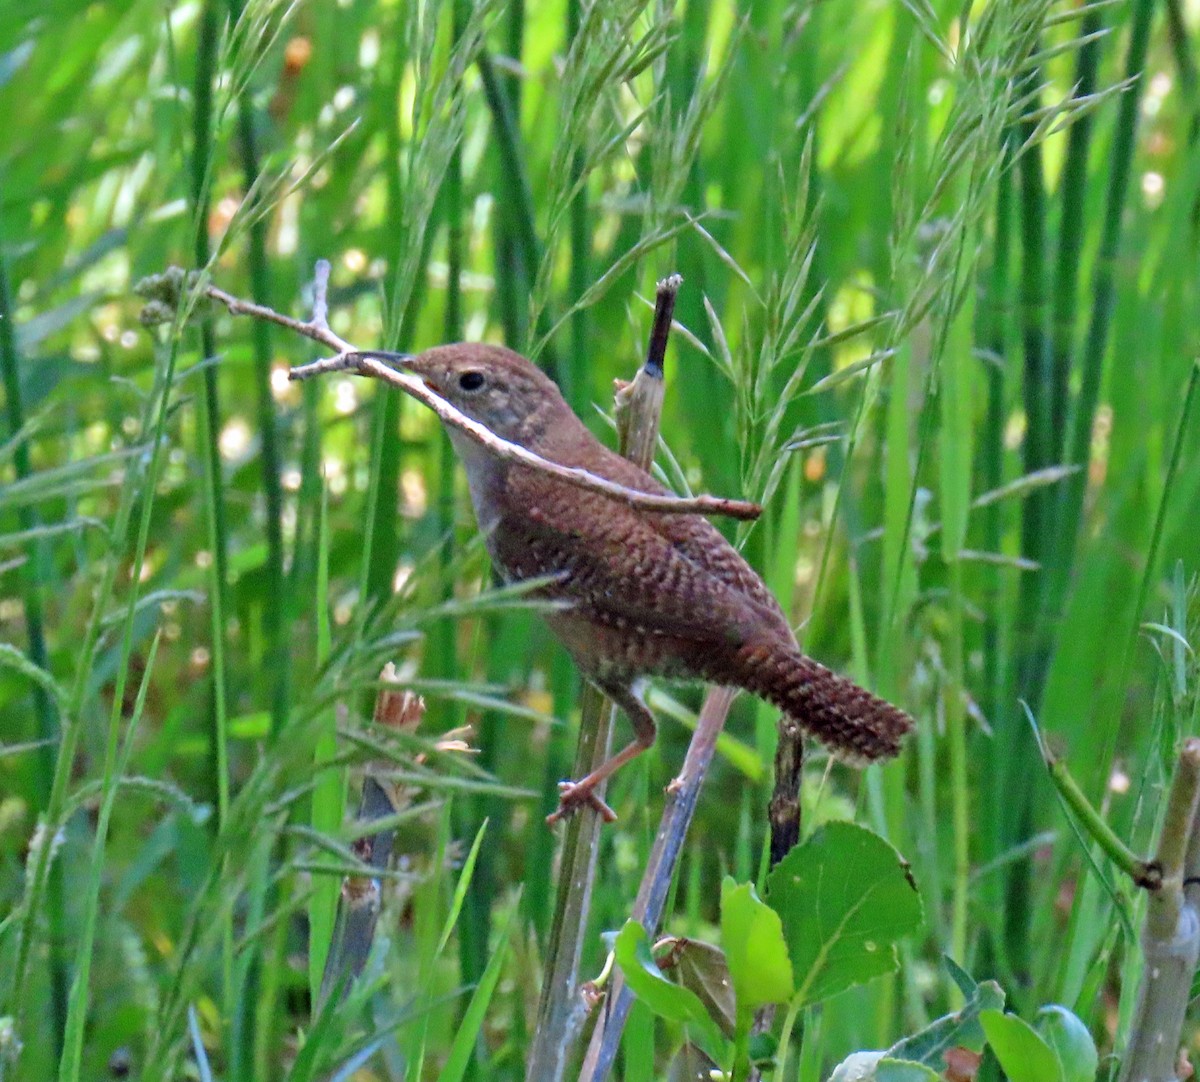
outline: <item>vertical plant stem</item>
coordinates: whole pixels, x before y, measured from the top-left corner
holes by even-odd
[[[1007,132],[1003,139],[1001,168],[997,180],[992,264],[986,300],[986,361],[987,411],[980,447],[982,490],[995,491],[1003,483],[1009,332],[1010,264],[1013,223],[1012,134]],[[1005,573],[998,565],[988,568],[983,638],[984,713],[991,719],[994,731],[1012,734],[1017,727],[1007,719],[1009,671],[1001,623],[1005,593]],[[1009,776],[1007,764],[1013,739],[996,744],[990,769],[983,771],[989,795],[983,833],[985,861],[996,860],[1004,850],[1004,818],[1005,779]],[[983,550],[999,554],[1003,544],[1002,509],[994,503],[982,511]],[[988,911],[999,915],[1003,908],[1001,876],[990,876],[980,883],[990,898]],[[984,947],[1002,960],[1005,953],[1003,935],[997,935],[994,921]]]
[[[715,750],[716,742],[736,694],[732,688],[712,688],[706,696],[680,774],[669,787],[662,817],[631,914],[632,919],[640,921],[652,938],[662,922],[673,876],[695,809],[700,789]],[[613,979],[579,1076],[580,1082],[604,1082],[614,1065],[622,1033],[634,998],[619,972]]]
[[[461,984],[465,987],[476,985],[482,978],[488,962],[488,945],[493,889],[496,877],[493,847],[481,849],[458,922],[459,967]],[[454,149],[448,165],[442,193],[446,223],[447,278],[443,327],[444,342],[456,342],[463,338],[462,274],[464,263],[464,182],[461,144]],[[452,600],[454,590],[453,575],[456,553],[455,520],[455,456],[448,436],[438,425],[438,469],[437,512],[441,601]],[[463,679],[467,674],[459,672],[456,636],[458,621],[441,619],[432,631],[433,671],[440,679]],[[460,828],[467,812],[466,836],[474,835],[479,823],[490,818],[489,797],[485,796],[455,803]],[[465,17],[463,0],[455,0],[453,7],[452,48],[461,39]]]
[[[265,320],[252,320],[251,327],[262,481],[266,507],[267,573],[267,603],[264,608],[264,629],[267,646],[267,670],[271,688],[271,732],[277,735],[285,723],[290,703],[290,653],[287,647],[289,611],[285,598],[282,522],[283,506],[278,428],[271,386],[271,325]],[[271,305],[271,274],[267,254],[267,218],[253,213],[246,241],[251,299],[264,306]],[[252,99],[247,87],[238,99],[238,143],[246,192],[253,192],[260,175],[259,156]],[[229,0],[230,16],[235,21],[241,17],[245,0]]]
[[[522,195],[518,187],[524,175],[524,163],[519,153],[514,155],[515,121],[521,114],[521,81],[515,78],[500,83],[488,56],[482,52],[477,62],[495,129],[499,170],[495,185],[498,197],[493,228],[496,293],[500,311],[500,320],[508,344],[516,348],[528,341],[528,299],[534,266],[529,263],[522,242],[518,208]],[[522,56],[524,8],[523,0],[515,0],[507,5],[508,55],[518,62]],[[520,172],[513,173],[514,163]]]
[[[1071,124],[1059,187],[1061,210],[1051,314],[1052,377],[1049,410],[1051,435],[1061,433],[1053,448],[1051,459],[1060,458],[1068,427],[1068,381],[1073,358],[1073,341],[1076,327],[1078,296],[1078,272],[1085,233],[1086,187],[1093,118],[1091,112],[1084,112]],[[1078,50],[1074,80],[1076,97],[1085,98],[1094,93],[1100,56],[1102,18],[1100,9],[1091,6],[1081,22],[1079,36],[1084,42]]]
[[[1184,743],[1169,797],[1157,857],[1162,874],[1161,887],[1150,892],[1142,941],[1145,963],[1129,1044],[1121,1067],[1120,1082],[1175,1078],[1184,1018],[1200,952],[1200,916],[1183,890],[1185,859],[1194,849],[1197,803],[1200,793],[1200,739],[1192,738]]]
[[[494,127],[502,168],[502,190],[510,206],[510,221],[514,230],[513,235],[521,249],[520,261],[526,278],[522,284],[520,314],[513,313],[514,330],[519,329],[520,337],[510,344],[525,347],[535,331],[543,339],[555,325],[547,305],[539,313],[535,329],[528,327],[528,290],[545,253],[537,233],[534,206],[517,119],[508,96],[499,84],[490,56],[482,48],[476,60],[487,103],[493,115]],[[552,342],[546,341],[538,358],[540,364],[552,378],[560,378],[560,368]]]
[[[277,737],[287,721],[290,701],[290,652],[287,647],[291,608],[284,585],[283,504],[279,442],[271,384],[272,339],[269,322],[254,319],[250,327],[253,356],[262,483],[265,501],[266,567],[266,591],[263,613],[266,671],[270,689],[270,730]],[[252,955],[242,967],[235,964],[233,923],[230,918],[223,929],[222,946],[225,997],[224,1012],[229,1031],[227,1047],[234,1075],[242,1071],[252,1050],[248,1037],[254,1030],[249,987],[257,972]],[[247,235],[246,255],[252,300],[267,307],[271,305],[271,276],[267,253],[267,217],[253,213]],[[252,98],[247,85],[238,98],[238,148],[246,193],[257,201],[256,189],[260,168]],[[244,0],[229,0],[230,21],[235,24],[244,11]],[[221,773],[227,777],[228,763]],[[256,892],[257,901],[266,900]]]
[[[1057,615],[1064,603],[1070,569],[1073,563],[1081,520],[1092,431],[1108,347],[1116,287],[1115,273],[1120,247],[1123,215],[1128,191],[1154,5],[1152,0],[1134,0],[1125,76],[1134,82],[1119,98],[1116,128],[1113,136],[1106,205],[1091,290],[1092,308],[1082,356],[1080,390],[1072,413],[1065,462],[1081,468],[1063,481],[1055,525],[1056,549],[1052,564],[1047,609]]]
[[[586,1010],[578,992],[580,963],[586,936],[603,820],[595,809],[585,805],[569,819],[564,841],[555,914],[547,949],[547,963],[526,1076],[543,1082],[554,1082],[567,1077]],[[657,446],[663,391],[663,357],[680,279],[674,275],[659,284],[658,303],[646,361],[634,381],[618,399],[618,426],[621,454],[649,470]],[[575,765],[576,777],[583,777],[609,757],[615,709],[593,685],[586,684],[582,701],[579,746]]]
[[[1019,220],[1021,247],[1021,273],[1019,283],[1023,368],[1022,389],[1026,420],[1022,467],[1027,474],[1046,466],[1054,440],[1049,426],[1052,388],[1045,304],[1046,197],[1040,144],[1029,144],[1037,123],[1031,114],[1040,106],[1040,95],[1033,94],[1040,73],[1036,65],[1030,65],[1016,92],[1027,99],[1026,112],[1016,127],[1022,148],[1018,163],[1020,191]],[[1045,647],[1040,638],[1042,592],[1040,579],[1027,573],[1020,578],[1016,625],[1023,647],[1017,659],[1018,694],[1033,706],[1039,703],[1045,668]],[[1006,947],[1018,973],[1023,973],[1028,963],[1028,929],[1031,868],[1027,859],[1014,863],[1009,872],[1006,905]],[[1013,783],[1029,766],[1032,749],[1026,751],[1015,716],[1006,730],[1011,774],[1004,781],[1014,797],[1006,803],[1005,845],[1029,834],[1031,809],[1026,789]],[[1033,493],[1022,503],[1021,554],[1030,560],[1041,561],[1048,545],[1047,499],[1042,492]]]
[[[532,198],[518,131],[519,97],[515,90],[511,94],[500,84],[488,52],[481,50],[477,62],[486,101],[492,114],[494,131],[500,163],[501,228],[496,236],[503,249],[497,253],[497,271],[505,275],[498,284],[504,311],[507,337],[515,349],[524,346],[530,337],[527,299],[533,274],[541,259],[541,249],[536,233]]]
[[[371,469],[367,497],[360,590],[360,634],[371,608],[391,592],[400,547],[396,503],[401,467],[401,444],[399,430],[403,396],[377,393],[372,404]],[[398,117],[388,117],[385,129],[385,184],[387,196],[387,229],[395,247],[388,255],[389,265],[385,281],[396,282],[396,264],[404,258],[398,249],[406,240],[404,205],[405,194],[401,166],[403,151]],[[402,46],[403,32],[398,18],[390,28],[392,58],[387,72],[388,100],[398,102],[405,66]],[[387,348],[398,348],[398,342],[386,342]],[[394,296],[389,298],[389,306],[398,303]]]
[[[331,706],[322,711],[313,752],[312,767],[315,781],[311,805],[311,827],[318,833],[335,834],[342,826],[345,784],[344,771],[331,765],[337,754],[336,707]],[[339,883],[334,875],[317,876],[309,906],[309,987],[311,1001],[319,1001],[329,948],[333,937],[339,897]],[[318,538],[317,586],[315,597],[316,665],[319,672],[327,665],[332,651],[332,632],[330,620],[329,567],[328,483],[322,485],[322,494]]]
[[[224,603],[227,574],[227,533],[221,484],[221,466],[218,442],[221,427],[216,365],[209,363],[203,373],[203,399],[197,415],[197,452],[202,464],[202,483],[210,557],[208,573],[212,668],[212,702],[209,719],[214,759],[213,789],[217,797],[218,825],[226,820],[229,805],[227,736],[225,728]],[[191,203],[195,266],[206,269],[210,258],[208,231],[210,170],[212,162],[212,101],[221,26],[216,0],[205,0],[200,22],[193,96],[193,143],[191,165]],[[202,357],[208,361],[216,356],[216,342],[211,318],[202,313],[199,324]]]
[[[210,749],[217,814],[214,826],[218,833],[228,818],[230,797],[226,717],[224,647],[225,586],[227,581],[227,543],[218,441],[221,427],[216,365],[209,363],[203,373],[203,399],[196,416],[197,452],[202,464],[201,475],[209,560],[207,575],[210,627],[212,677],[209,715]],[[221,28],[217,0],[205,0],[200,17],[193,96],[191,175],[191,209],[193,225],[193,255],[197,269],[206,269],[210,259],[208,228],[213,139],[212,121],[214,85]],[[223,957],[223,980],[226,997],[236,997],[233,978],[233,931],[231,922],[224,930]],[[216,356],[216,341],[211,317],[203,312],[199,324],[202,359],[209,360]],[[229,1027],[233,1020],[228,1014],[224,1020]],[[227,998],[226,1011],[235,1005]]]
[[[50,669],[45,638],[42,592],[50,584],[51,568],[44,540],[32,539],[25,545],[25,563],[21,570],[22,604],[29,660],[40,669]],[[46,906],[49,941],[49,955],[52,1019],[56,1054],[61,1056],[67,1011],[67,969],[63,954],[65,927],[65,904],[61,868],[57,865],[51,869]],[[15,439],[26,423],[20,381],[20,359],[14,329],[14,316],[2,235],[0,239],[0,355],[9,437]],[[45,688],[35,683],[32,692],[36,728],[34,738],[43,743],[36,753],[36,790],[39,812],[44,812],[49,804],[55,772],[55,740],[59,731],[55,707]],[[29,439],[24,437],[13,450],[13,465],[17,481],[32,476]],[[22,532],[33,532],[41,523],[36,506],[24,504],[17,507],[18,526]]]
[[[361,602],[357,632],[361,635],[370,611],[391,594],[401,549],[400,520],[395,509],[402,467],[402,445],[399,434],[403,395],[376,395],[373,406],[372,469],[365,514],[368,523],[364,539],[362,573],[360,580]],[[405,208],[410,195],[406,186],[420,181],[400,171],[405,152],[398,116],[386,124],[386,177],[388,235],[395,245],[388,255],[389,265],[385,280],[392,285],[387,299],[390,312],[403,308],[398,319],[390,315],[386,323],[389,330],[385,348],[399,349],[399,338],[409,336],[425,299],[428,266],[435,229],[432,222],[410,223]],[[394,43],[388,73],[389,99],[398,101],[407,66],[399,20],[406,17],[401,11],[392,30]],[[406,246],[420,245],[411,283],[402,282],[397,269],[404,267]]]
[[[556,1082],[568,1077],[578,1035],[587,1013],[579,992],[579,977],[598,860],[602,817],[591,806],[582,807],[568,822],[563,843],[554,916],[546,950],[547,961],[528,1061],[527,1078]],[[585,683],[580,706],[580,738],[573,772],[576,777],[584,776],[610,756],[615,709],[593,685]],[[603,800],[603,790],[596,791]]]
[[[1020,186],[1019,214],[1021,245],[1020,309],[1023,352],[1023,397],[1026,419],[1023,449],[1023,469],[1028,474],[1044,467],[1051,461],[1054,439],[1051,410],[1054,392],[1046,325],[1046,195],[1040,143],[1028,144],[1037,126],[1031,114],[1040,107],[1040,97],[1033,96],[1017,129],[1024,144],[1018,163]],[[1047,543],[1045,501],[1040,493],[1033,493],[1023,502],[1022,555],[1038,561]],[[1032,633],[1037,618],[1038,580],[1028,575],[1022,581],[1023,629]],[[1036,659],[1029,658],[1022,679],[1023,692],[1034,688],[1037,677],[1027,666],[1036,664]],[[1021,92],[1027,94],[1037,85],[1039,69],[1031,67],[1021,85]]]
[[[563,366],[563,395],[577,414],[584,415],[589,405],[588,367],[588,310],[577,306],[570,318],[571,344],[568,363]],[[569,289],[568,304],[576,303],[586,291],[590,277],[590,262],[591,240],[586,186],[581,186],[569,208],[570,252]],[[567,0],[566,10],[568,51],[578,34],[580,22],[580,0]],[[583,153],[581,149],[572,158],[568,184],[575,186],[584,173]]]
[[[1196,92],[1199,83],[1196,61],[1192,53],[1189,33],[1184,17],[1181,0],[1167,0],[1165,5],[1170,46],[1176,64],[1183,101],[1190,103],[1191,114],[1188,127],[1188,139],[1189,145],[1195,142],[1200,126],[1200,105],[1197,101]]]
[[[795,721],[783,714],[778,723],[779,733],[774,762],[775,783],[768,809],[770,829],[769,854],[769,867],[773,869],[799,841],[801,826],[801,807],[800,796],[803,767],[804,738],[802,730]]]
[[[501,87],[489,54],[481,49],[476,61],[488,106],[493,116],[494,129],[501,160],[506,192],[515,199],[512,218],[527,270],[531,272],[542,260],[542,247],[536,231],[534,204],[517,119],[508,95]]]
[[[967,759],[964,664],[963,647],[965,634],[962,561],[957,554],[947,562],[950,579],[950,627],[948,637],[949,654],[948,665],[951,675],[946,713],[947,735],[949,745],[954,856],[954,881],[952,897],[950,949],[953,959],[966,959],[968,910],[971,866],[970,855],[970,789]]]

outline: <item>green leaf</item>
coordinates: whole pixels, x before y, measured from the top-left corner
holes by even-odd
[[[858,1051],[851,1054],[834,1069],[829,1078],[828,1082],[870,1082],[874,1077],[875,1069],[887,1053],[880,1051]]]
[[[500,939],[476,988],[460,1024],[456,1029],[447,1061],[439,1077],[439,1082],[458,1082],[465,1074],[475,1051],[477,1038],[509,953],[510,936],[516,919],[517,910],[515,906],[500,935]],[[478,837],[482,837],[483,826]]]
[[[1092,1036],[1086,1025],[1072,1012],[1060,1005],[1046,1005],[1039,1010],[1035,1018],[1035,1029],[1046,1041],[1057,1056],[1062,1074],[1063,1082],[1094,1082],[1098,1068],[1098,1053]]]
[[[1005,1014],[998,1010],[987,1010],[981,1013],[980,1020],[990,1045],[1010,1082],[1063,1082],[1063,1075],[1057,1055],[1047,1042],[1027,1023],[1013,1014]]]
[[[985,1010],[1001,1010],[1004,1004],[1005,994],[995,981],[986,981],[974,986],[974,991],[960,1010],[936,1020],[917,1033],[905,1038],[888,1050],[888,1057],[923,1063],[938,1070],[944,1067],[943,1053],[952,1048],[963,1047],[975,1052],[981,1051],[985,1041],[985,1036],[979,1021],[980,1014]]]
[[[751,883],[738,885],[727,875],[722,883],[721,902],[721,921],[722,941],[733,987],[739,1020],[761,1006],[789,1001],[794,991],[793,970],[779,915],[759,899]]]
[[[775,1057],[778,1051],[779,1041],[774,1035],[768,1032],[764,1032],[751,1035],[748,1050],[751,1063],[760,1070],[775,1070]]]
[[[942,1076],[927,1066],[917,1062],[900,1060],[885,1057],[877,1063],[869,1078],[874,1082],[941,1082]]]
[[[800,1005],[810,1004],[897,969],[896,941],[921,926],[922,905],[906,864],[890,844],[870,831],[848,822],[831,822],[818,829],[805,843],[793,849],[767,877],[767,901],[780,917],[795,975],[796,993]]]
[[[973,997],[977,987],[977,983],[972,976],[948,955],[943,955],[942,961],[949,975],[966,999]]]
[[[632,992],[652,1011],[658,1016],[674,1022],[692,1022],[698,1024],[715,1043],[719,1042],[715,1025],[695,993],[668,980],[655,962],[645,930],[637,921],[628,920],[617,937],[614,949],[615,957]]]
[[[436,952],[440,955],[448,942],[459,916],[469,886],[471,882],[481,845],[488,826],[488,820],[485,818],[477,833],[471,849],[463,865],[456,887],[449,913],[447,915]]]
[[[60,710],[64,708],[68,699],[67,694],[50,673],[36,664],[14,646],[8,643],[0,643],[0,667],[14,670],[42,688],[58,705]]]

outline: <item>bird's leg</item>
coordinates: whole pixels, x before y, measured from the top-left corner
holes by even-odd
[[[626,684],[596,682],[597,686],[628,716],[634,729],[634,741],[579,781],[560,783],[560,807],[547,818],[547,822],[553,823],[572,814],[583,804],[589,803],[609,822],[616,820],[616,815],[593,790],[622,766],[653,746],[657,731],[654,717],[638,693]]]

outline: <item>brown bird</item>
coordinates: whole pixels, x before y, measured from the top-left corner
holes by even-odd
[[[762,580],[713,525],[698,515],[656,513],[577,487],[528,466],[505,460],[457,428],[447,432],[465,468],[475,513],[496,568],[507,583],[552,576],[535,594],[566,605],[544,615],[551,629],[572,656],[582,673],[626,713],[634,727],[634,741],[582,780],[562,785],[560,814],[590,801],[612,816],[592,792],[599,783],[654,743],[657,725],[640,691],[647,676],[701,680],[745,689],[775,705],[843,759],[859,764],[895,755],[912,722],[907,714],[801,654],[784,614]],[[556,463],[583,469],[631,489],[663,495],[668,491],[642,469],[601,444],[567,405],[554,382],[527,359],[508,349],[484,344],[451,344],[415,355],[378,354],[422,378],[436,393],[499,436]]]

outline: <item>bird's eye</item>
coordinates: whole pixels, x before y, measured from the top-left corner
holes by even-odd
[[[484,375],[478,371],[468,371],[461,374],[458,380],[459,385],[462,390],[470,392],[478,390],[482,387],[485,381]]]

